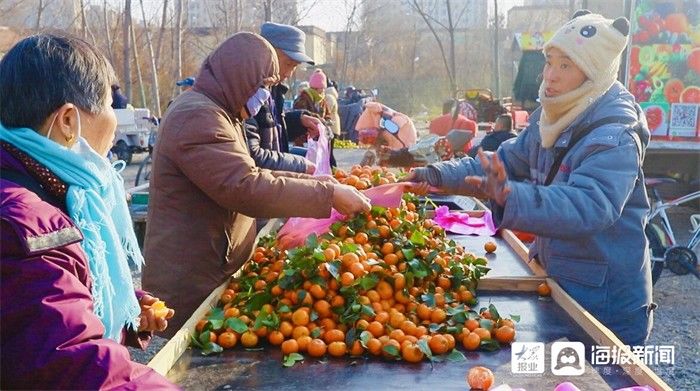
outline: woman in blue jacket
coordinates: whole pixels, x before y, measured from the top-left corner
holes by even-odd
[[[467,158],[416,169],[409,178],[413,181],[423,181],[452,193],[481,196],[490,199],[495,219],[501,227],[532,232],[538,237],[529,254],[543,264],[548,272],[570,295],[608,327],[627,345],[642,345],[646,340],[652,324],[652,296],[649,254],[643,228],[649,208],[642,170],[642,155],[649,138],[645,117],[631,94],[616,79],[621,53],[628,42],[629,24],[625,18],[610,20],[587,11],[578,11],[571,20],[561,27],[544,47],[546,61],[539,93],[541,107],[532,114],[530,125],[516,138],[508,140],[493,154],[479,153],[478,159]]]

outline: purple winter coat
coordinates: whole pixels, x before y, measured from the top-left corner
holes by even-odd
[[[93,311],[93,302],[90,289],[91,281],[86,256],[80,244],[83,238],[81,232],[61,210],[38,197],[35,193],[9,180],[0,179],[0,304],[0,324],[1,358],[0,389],[178,389],[175,385],[148,367],[131,361],[129,353],[126,347],[103,337],[104,327]],[[19,162],[4,150],[0,149],[0,170],[13,169],[25,175],[29,175]],[[134,332],[123,339],[131,344],[140,345]]]

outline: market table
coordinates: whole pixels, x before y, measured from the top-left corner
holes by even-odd
[[[187,349],[166,375],[169,379],[186,389],[274,390],[301,390],[305,389],[324,390],[378,390],[398,387],[413,390],[466,390],[466,373],[471,366],[482,365],[493,370],[496,380],[496,385],[504,383],[529,390],[550,390],[563,381],[572,381],[582,390],[603,390],[637,384],[620,368],[611,366],[609,375],[602,367],[593,368],[587,362],[584,376],[575,377],[560,377],[549,374],[549,360],[545,360],[546,376],[519,375],[511,373],[511,348],[504,348],[495,352],[466,352],[467,361],[412,364],[400,361],[390,362],[376,358],[351,358],[317,360],[308,358],[302,363],[290,368],[284,368],[281,363],[282,356],[278,348],[268,347],[261,351],[229,350],[217,356],[203,356],[197,350]],[[494,303],[503,314],[519,314],[522,320],[517,326],[517,342],[544,342],[548,352],[552,341],[579,341],[585,343],[588,352],[593,341],[584,332],[553,299],[541,300],[535,293],[521,292],[483,292],[479,295],[480,303]]]
[[[582,390],[604,390],[639,384],[649,384],[659,391],[671,389],[636,357],[627,365],[590,366],[591,346],[612,346],[623,350],[623,344],[608,330],[567,295],[555,281],[546,278],[536,262],[526,263],[527,249],[509,230],[503,230],[498,237],[492,238],[461,235],[450,235],[455,241],[476,254],[483,253],[483,243],[488,240],[494,240],[498,246],[496,253],[488,256],[490,271],[487,277],[481,279],[478,288],[479,307],[486,307],[491,303],[495,304],[501,313],[519,315],[521,319],[516,328],[516,342],[539,342],[545,344],[544,374],[532,375],[514,374],[511,369],[511,347],[505,347],[495,352],[465,352],[466,361],[412,364],[400,361],[390,362],[376,358],[306,359],[290,368],[283,367],[281,353],[278,348],[268,346],[260,350],[246,350],[239,348],[210,356],[203,356],[199,350],[189,348],[190,337],[193,333],[195,325],[217,301],[227,284],[221,286],[212,292],[181,329],[153,359],[149,365],[185,389],[264,389],[287,390],[312,389],[372,390],[399,387],[414,390],[431,389],[435,390],[466,389],[465,377],[469,368],[480,365],[490,368],[496,376],[496,385],[505,383],[530,390],[551,390],[561,382],[572,381]],[[585,373],[581,376],[556,376],[551,373],[549,353],[551,344],[560,341],[582,342],[586,348]],[[552,290],[552,298],[542,299],[535,293],[538,285],[546,279]],[[264,235],[281,224],[281,220],[272,220],[259,235]],[[475,201],[476,208],[484,206]]]

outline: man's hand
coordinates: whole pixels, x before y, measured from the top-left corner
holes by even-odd
[[[322,124],[321,120],[313,116],[305,115],[307,114],[302,114],[300,118],[302,126],[306,128],[308,133],[310,137],[315,138],[319,136],[319,132],[318,128]]]
[[[347,185],[337,184],[339,185],[334,185],[333,202],[333,207],[339,212],[344,215],[351,215],[358,212],[368,212],[371,208],[370,200],[355,188]]]
[[[146,294],[139,301],[141,309],[141,313],[139,317],[139,326],[138,331],[164,331],[167,327],[168,324],[167,319],[174,317],[174,310],[157,304],[163,303],[159,299],[150,295]]]
[[[311,175],[315,172],[316,168],[315,164],[312,162],[308,160],[307,159],[305,163],[306,165],[306,169],[305,173]]]
[[[490,158],[483,152],[483,149],[479,148],[478,155],[484,175],[483,177],[473,176],[469,176],[464,179],[466,183],[478,189],[483,194],[477,195],[483,198],[489,198],[495,201],[499,205],[503,207],[511,190],[508,184],[507,175],[504,164],[501,161],[497,153],[493,153]]]

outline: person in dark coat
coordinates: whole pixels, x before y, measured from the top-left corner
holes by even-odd
[[[132,361],[124,344],[144,348],[155,330],[164,330],[173,311],[156,314],[152,306],[158,299],[148,294],[134,291],[130,267],[138,267],[143,261],[129,216],[123,181],[105,157],[114,137],[117,122],[111,106],[110,85],[115,75],[107,59],[89,43],[76,37],[43,33],[20,40],[3,58],[0,64],[0,255],[2,260],[0,290],[1,389],[178,389],[173,384],[147,366]]]
[[[126,109],[128,104],[128,100],[126,96],[121,93],[120,86],[116,84],[111,84],[112,98],[112,109]]]
[[[314,137],[318,136],[317,126],[321,124],[321,120],[306,110],[294,110],[284,113],[284,106],[285,95],[289,91],[289,87],[284,83],[294,72],[297,67],[302,63],[314,65],[314,60],[305,53],[305,33],[299,29],[293,26],[268,22],[261,26],[261,36],[271,44],[275,50],[279,61],[280,74],[280,82],[271,88],[271,103],[261,107],[261,111],[270,111],[275,121],[279,136],[279,146],[281,152],[290,152],[289,143],[293,140],[309,136]]]
[[[486,135],[478,146],[473,147],[469,152],[469,156],[473,158],[477,156],[478,150],[480,147],[485,151],[496,151],[503,142],[511,138],[517,137],[517,135],[513,129],[513,122],[510,114],[502,114],[496,120],[493,131]]]

